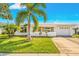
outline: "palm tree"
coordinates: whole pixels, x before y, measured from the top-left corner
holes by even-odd
[[[47,19],[46,14],[44,10],[45,7],[46,9],[46,5],[43,3],[44,4],[40,3],[26,3],[28,4],[23,3],[23,4],[20,5],[22,6],[26,6],[26,10],[24,11],[20,11],[17,16],[16,21],[16,23],[19,25],[22,21],[23,23],[26,18],[28,21],[28,39],[31,40],[30,30],[30,26],[31,18],[34,22],[34,26],[35,24],[33,31],[37,31],[36,30],[38,27],[39,23],[37,17],[38,16],[43,16],[44,17],[44,21],[45,23]],[[19,22],[18,23],[18,21],[19,21]]]

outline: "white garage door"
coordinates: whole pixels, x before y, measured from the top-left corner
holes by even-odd
[[[70,36],[71,35],[71,31],[68,29],[61,29],[57,31],[57,35],[66,36]]]
[[[73,31],[69,28],[58,28],[56,31],[56,35],[61,36],[71,36],[71,31]]]

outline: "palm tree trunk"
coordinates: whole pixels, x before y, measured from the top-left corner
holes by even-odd
[[[10,32],[8,27],[9,21],[7,19],[7,30],[8,34],[7,32],[9,39],[11,37]]]
[[[32,40],[30,33],[30,14],[28,17],[28,40]]]

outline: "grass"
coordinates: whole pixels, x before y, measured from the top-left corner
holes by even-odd
[[[52,41],[51,42],[51,38],[40,38],[42,37],[38,38],[33,38],[32,41],[28,42],[27,43],[27,39],[23,37],[11,37],[13,38],[5,39],[0,39],[0,52],[13,53],[59,53],[59,51]]]
[[[0,34],[0,39],[2,39],[9,38],[7,34]]]

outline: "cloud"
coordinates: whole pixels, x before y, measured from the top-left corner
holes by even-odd
[[[12,5],[8,8],[11,9],[20,9],[27,8],[25,6],[21,6],[20,3],[16,3]]]

